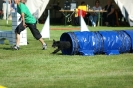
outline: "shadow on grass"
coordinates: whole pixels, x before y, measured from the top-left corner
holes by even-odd
[[[55,53],[57,54],[53,54],[56,55],[64,55],[61,53]]]
[[[52,55],[64,55],[61,53],[55,53],[57,54],[49,53]]]
[[[67,55],[60,53],[53,54],[51,53],[49,54],[54,55],[65,56],[74,56],[72,55]]]
[[[9,48],[0,48],[0,49],[7,50],[13,50],[11,47]]]

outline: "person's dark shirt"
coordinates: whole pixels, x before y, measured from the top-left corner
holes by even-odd
[[[106,9],[107,13],[110,13],[112,8],[114,8],[114,6],[112,5],[109,6],[109,8],[107,4],[105,7],[105,11]]]

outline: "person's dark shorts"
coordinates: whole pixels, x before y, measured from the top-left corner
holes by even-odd
[[[15,33],[20,34],[21,32],[22,31],[26,28],[23,26],[23,22],[22,22],[16,27],[15,32]]]
[[[39,31],[36,27],[36,23],[32,24],[28,23],[26,23],[27,27],[29,27],[30,30],[34,37],[38,40],[42,37]],[[22,21],[17,27],[15,30],[15,33],[20,34],[24,29],[25,31],[25,26],[24,28],[23,23]]]

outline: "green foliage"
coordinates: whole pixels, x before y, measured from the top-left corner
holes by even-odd
[[[132,88],[133,84],[133,54],[131,53],[122,54],[118,55],[113,55],[109,56],[105,55],[85,56],[75,55],[69,56],[71,55],[63,55],[62,56],[61,51],[54,55],[50,53],[55,49],[51,47],[53,38],[54,39],[59,40],[62,33],[72,31],[76,31],[74,30],[52,30],[52,28],[67,28],[67,26],[51,26],[51,30],[50,32],[51,36],[50,40],[48,39],[44,39],[45,41],[48,45],[48,49],[46,50],[41,50],[42,46],[41,46],[40,42],[36,41],[33,37],[29,30],[30,29],[27,29],[28,39],[29,44],[26,46],[21,46],[21,49],[18,51],[14,51],[10,49],[10,46],[8,41],[6,39],[5,44],[0,44],[0,85],[2,85],[8,88]],[[132,27],[100,27],[92,28],[94,27],[90,27],[88,28],[92,31],[107,30],[119,30],[132,29]],[[11,22],[7,26],[5,21],[2,22],[0,21],[3,25],[0,25],[0,29],[5,30],[10,30],[11,28]],[[44,26],[41,24],[37,24],[39,31]],[[73,26],[69,27],[70,28],[74,28]]]

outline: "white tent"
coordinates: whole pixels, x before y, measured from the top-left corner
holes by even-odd
[[[27,0],[26,4],[32,14],[37,18],[39,18],[42,14],[46,7],[49,1],[50,0]]]
[[[133,5],[133,0],[115,0],[116,3],[119,7],[123,15],[128,21],[131,27],[132,25],[133,27],[133,9],[132,11]]]
[[[125,0],[114,0],[119,7],[123,15],[126,19],[128,19],[130,26],[133,26],[133,9],[132,11],[133,5],[133,0],[127,0],[129,1]],[[41,16],[47,5],[50,0],[27,0],[26,4],[30,10],[33,15],[37,18],[39,18]]]

